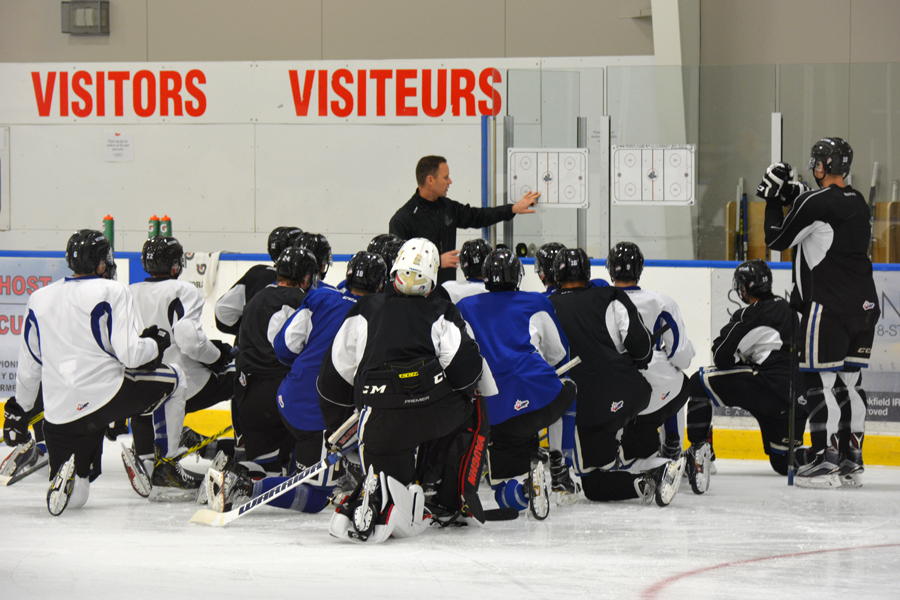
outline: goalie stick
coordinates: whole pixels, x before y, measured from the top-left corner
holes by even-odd
[[[310,480],[340,460],[340,458],[356,449],[360,446],[358,442],[349,443],[356,436],[358,429],[358,414],[354,414],[333,434],[327,440],[328,444],[337,449],[329,454],[319,462],[298,473],[265,493],[232,510],[221,513],[207,509],[198,510],[189,521],[217,527],[222,527],[268,503],[294,488]]]
[[[49,463],[49,459],[45,453],[39,457],[37,462],[33,465],[17,473],[15,472],[18,467],[15,463],[18,458],[26,451],[29,444],[34,446],[37,442],[33,436],[27,442],[17,445],[0,465],[0,473],[4,473],[0,478],[0,487],[12,485],[15,483],[41,469]],[[44,412],[41,411],[29,420],[29,425],[33,426],[44,419]]]

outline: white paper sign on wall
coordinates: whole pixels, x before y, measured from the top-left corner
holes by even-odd
[[[613,204],[623,204],[690,205],[694,204],[696,174],[695,145],[643,146],[620,146],[612,145],[611,152],[610,186]]]
[[[103,131],[103,160],[107,162],[133,162],[133,146],[134,144],[133,133],[127,132]]]
[[[547,207],[566,208],[588,208],[588,149],[584,148],[552,149],[548,148],[509,148],[508,155],[509,202],[514,203],[527,193],[534,191],[542,192],[536,204]]]

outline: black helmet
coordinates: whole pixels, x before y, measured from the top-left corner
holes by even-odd
[[[826,174],[839,174],[845,177],[849,172],[853,157],[853,151],[849,144],[841,138],[835,137],[831,138],[824,138],[814,144],[811,150],[811,154],[808,166],[810,170],[814,170],[817,163],[822,162],[823,169]]]
[[[76,274],[95,274],[101,263],[106,263],[106,269],[102,276],[107,279],[115,279],[116,267],[112,248],[108,239],[99,231],[88,229],[83,229],[74,233],[68,240],[66,250],[66,261],[69,268]]]
[[[379,254],[366,251],[359,251],[348,263],[346,275],[346,286],[348,290],[353,288],[375,293],[382,289],[387,279],[388,270],[384,260]]]
[[[590,281],[591,269],[590,259],[584,250],[579,248],[559,250],[553,262],[553,282],[558,285],[564,282],[573,281]]]
[[[548,285],[553,283],[552,274],[553,266],[553,262],[558,252],[566,249],[563,244],[556,242],[551,242],[542,245],[535,253],[535,262],[534,264],[535,272],[544,284]]]
[[[299,284],[303,282],[307,275],[311,275],[310,280],[310,289],[315,288],[319,279],[319,270],[316,258],[311,251],[304,248],[290,247],[285,249],[275,262],[275,270],[277,276],[287,278]]]
[[[183,247],[175,237],[154,236],[146,241],[143,246],[141,258],[143,269],[152,275],[159,275],[172,276],[172,267],[179,266],[178,270],[174,275],[175,279],[180,275],[185,265],[185,257]]]
[[[325,236],[321,234],[307,232],[300,235],[294,245],[299,248],[305,248],[311,251],[315,256],[318,262],[320,270],[320,277],[323,277],[332,263],[332,250],[330,244]]]
[[[380,234],[374,237],[368,244],[366,251],[370,253],[381,255],[386,244],[392,241],[400,240],[402,238],[390,233]]]
[[[381,255],[388,269],[388,278],[390,278],[390,272],[394,262],[395,262],[400,249],[407,240],[399,239],[389,241],[384,244]]]
[[[483,266],[486,257],[492,250],[491,246],[482,237],[477,239],[469,240],[463,244],[459,254],[460,264],[465,278],[482,278]]]
[[[755,259],[740,264],[735,270],[733,278],[733,288],[743,302],[748,303],[751,295],[757,298],[764,298],[772,294],[772,273],[766,262],[760,259]]]
[[[519,289],[524,272],[524,268],[519,258],[511,251],[507,249],[500,249],[491,252],[485,257],[482,272],[485,286],[490,292],[501,291],[514,291]]]
[[[269,254],[273,261],[277,260],[284,249],[293,246],[303,232],[302,230],[296,227],[276,227],[269,235],[267,245]]]
[[[639,281],[644,265],[644,257],[639,247],[635,244],[631,242],[619,242],[610,250],[606,264],[606,268],[612,280],[627,281]]]

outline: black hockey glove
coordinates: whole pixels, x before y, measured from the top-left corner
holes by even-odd
[[[792,206],[793,202],[803,193],[809,191],[809,187],[805,183],[789,181],[785,185],[782,190],[781,199],[783,206]]]
[[[124,435],[129,433],[129,428],[126,419],[109,424],[105,434],[106,439],[114,442],[119,435]]]
[[[152,325],[144,330],[139,336],[143,338],[148,338],[152,340],[157,344],[158,350],[158,356],[154,359],[137,368],[144,370],[153,370],[157,368],[162,364],[164,351],[171,345],[170,336],[168,332],[159,329],[157,325]]]
[[[5,401],[4,416],[3,435],[5,443],[9,446],[15,446],[27,442],[30,437],[28,430],[28,421],[26,418],[26,414],[18,404],[14,396]]]
[[[772,164],[768,167],[761,183],[758,185],[756,195],[768,201],[781,198],[782,190],[786,183],[792,180],[794,175],[793,168],[787,163],[780,162]]]
[[[233,347],[229,344],[220,340],[214,340],[209,341],[220,350],[220,357],[212,363],[205,364],[205,366],[215,373],[220,373],[224,372],[228,364],[230,364],[233,359]]]

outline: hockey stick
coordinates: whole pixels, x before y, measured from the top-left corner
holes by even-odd
[[[794,442],[796,434],[795,429],[795,413],[797,401],[794,397],[795,395],[795,373],[798,367],[797,362],[798,362],[796,341],[798,333],[796,316],[792,314],[791,335],[790,377],[789,380],[789,433],[788,456],[788,471],[787,478],[788,486],[793,486],[794,482],[795,461]]]
[[[748,203],[747,194],[743,192],[741,202],[741,212],[742,224],[741,228],[742,232],[742,260],[745,261],[749,260],[748,247],[748,232],[749,226]]]
[[[572,359],[558,368],[556,371],[556,375],[561,376],[576,366],[581,363],[581,358],[576,356]]]
[[[199,451],[211,443],[226,435],[234,428],[230,425],[223,430],[203,439],[200,443],[187,449],[184,453],[178,456],[176,460],[180,460]]]
[[[29,425],[32,426],[44,419],[44,411],[42,411],[36,415],[29,420]]]
[[[49,457],[46,455],[40,458],[36,464],[21,472],[13,476],[0,476],[0,487],[6,486],[10,486],[48,465],[49,461]]]
[[[665,323],[657,330],[651,335],[651,345],[655,345],[662,336],[664,334],[671,329],[671,325],[669,323]]]
[[[264,505],[294,488],[310,480],[340,460],[343,456],[360,447],[358,441],[341,448],[357,434],[358,428],[358,415],[354,414],[333,434],[326,440],[330,446],[339,446],[339,450],[330,453],[322,460],[290,478],[265,493],[230,511],[220,513],[207,509],[198,510],[191,518],[190,522],[204,523],[211,526],[222,527]]]
[[[874,231],[875,217],[875,199],[876,187],[879,164],[875,161],[874,165],[873,172],[869,194],[868,202],[870,213],[870,238],[868,248],[868,256],[870,260],[872,259],[875,239]]]
[[[740,261],[743,260],[741,250],[742,249],[741,238],[743,230],[742,205],[743,185],[743,178],[739,178],[739,182],[736,191],[736,207],[735,216],[736,220],[735,227],[734,254],[734,260]]]

